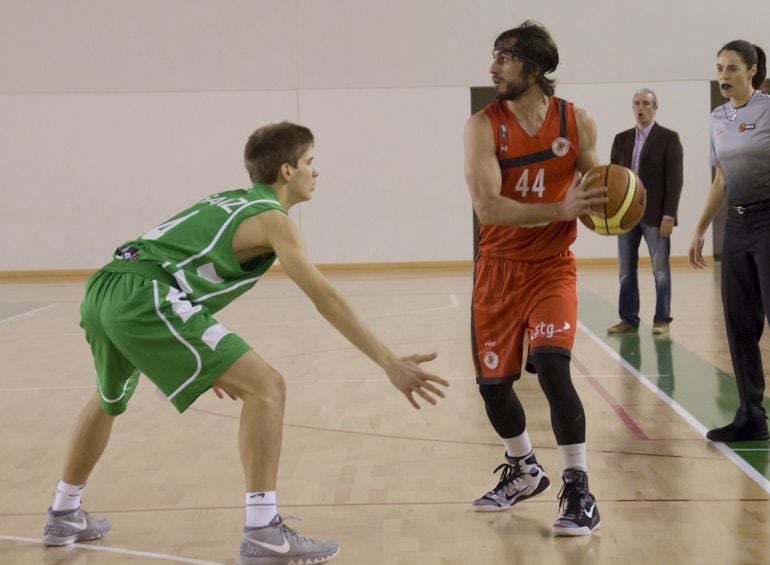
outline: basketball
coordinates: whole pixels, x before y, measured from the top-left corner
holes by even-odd
[[[604,213],[606,217],[590,214],[580,216],[581,222],[592,231],[601,235],[617,235],[627,232],[637,225],[642,218],[646,207],[646,191],[640,179],[629,169],[617,164],[597,166],[588,171],[587,175],[597,172],[600,176],[586,187],[589,188],[607,186],[609,202],[601,206],[603,210],[592,209],[600,214]]]

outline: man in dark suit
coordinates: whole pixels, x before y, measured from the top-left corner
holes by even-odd
[[[656,94],[648,89],[641,89],[634,94],[632,104],[636,123],[635,127],[617,134],[613,143],[610,160],[633,170],[647,189],[647,207],[641,222],[630,231],[618,237],[619,262],[620,274],[619,312],[620,322],[607,330],[609,334],[631,333],[637,332],[639,324],[638,250],[643,236],[647,244],[652,263],[656,292],[656,304],[652,332],[656,334],[668,334],[671,315],[670,235],[677,224],[677,210],[683,182],[683,150],[677,133],[661,126],[655,122],[654,117],[658,107]]]

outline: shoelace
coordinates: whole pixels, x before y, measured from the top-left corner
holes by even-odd
[[[315,540],[302,536],[297,532],[286,524],[285,521],[287,519],[297,519],[291,516],[287,516],[286,518],[281,517],[278,526],[281,532],[288,538],[291,538],[298,543],[305,544],[315,543]]]
[[[502,463],[492,472],[496,473],[502,469],[498,483],[493,491],[496,491],[523,477],[523,472],[520,465],[516,463],[512,465],[508,463]]]
[[[559,504],[559,510],[564,509],[564,517],[573,518],[577,517],[583,509],[585,500],[583,493],[578,485],[573,483],[564,483],[561,488],[558,494]]]

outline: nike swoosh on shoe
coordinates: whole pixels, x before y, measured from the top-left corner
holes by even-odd
[[[87,522],[85,518],[81,518],[81,522],[74,522],[63,520],[60,522],[66,524],[78,530],[85,530],[87,527]]]
[[[273,551],[277,553],[284,554],[288,552],[291,547],[288,541],[284,537],[283,544],[279,545],[272,544],[265,542],[254,540],[250,540],[251,542],[256,544],[269,550]]]

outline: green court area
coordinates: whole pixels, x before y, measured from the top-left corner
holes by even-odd
[[[664,400],[668,398],[704,428],[708,429],[724,425],[730,422],[739,404],[737,388],[733,376],[717,368],[695,353],[678,344],[668,336],[652,336],[650,327],[642,324],[637,334],[607,335],[605,330],[617,321],[617,307],[593,292],[579,293],[579,319],[582,325],[622,358],[628,365],[657,389]],[[726,444],[733,452],[766,479],[770,479],[770,441],[740,442]],[[770,413],[770,403],[765,396],[765,407]]]

